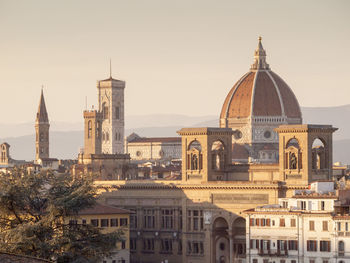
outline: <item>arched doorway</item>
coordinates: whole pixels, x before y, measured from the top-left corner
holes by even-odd
[[[245,258],[246,250],[246,235],[245,237],[246,229],[246,220],[242,217],[238,217],[238,218],[234,220],[232,228],[233,249],[233,256],[232,254],[233,259],[240,259]]]
[[[220,217],[214,221],[213,226],[213,242],[214,240],[213,248],[215,260],[215,262],[220,263],[229,263],[229,259],[230,247],[228,231],[228,224],[227,222],[224,218]]]

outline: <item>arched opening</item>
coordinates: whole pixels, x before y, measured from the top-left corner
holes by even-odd
[[[102,140],[105,141],[106,137],[104,132],[102,132]]]
[[[213,170],[220,170],[224,169],[225,165],[225,149],[224,145],[221,141],[217,140],[219,141],[214,141],[211,148],[212,167]]]
[[[196,140],[194,140],[189,144],[187,154],[187,169],[190,170],[201,170],[202,168],[202,155],[201,150],[202,148],[200,143]]]
[[[5,163],[4,162],[6,161],[6,157],[7,153],[5,145],[2,145],[1,150],[1,162]]]
[[[195,140],[191,142],[188,147],[188,150],[197,149],[199,151],[203,150],[202,149],[202,147],[199,141]]]
[[[343,241],[339,241],[338,244],[338,252],[339,256],[344,256],[345,250],[345,245]]]
[[[106,132],[106,141],[109,141],[109,134],[110,133]]]
[[[116,119],[120,119],[120,109],[117,105],[117,107],[115,107],[115,117]]]
[[[229,261],[230,245],[228,233],[228,224],[227,222],[224,218],[220,217],[214,221],[213,226],[214,245],[215,257],[215,262],[226,263],[230,262]]]
[[[295,138],[293,138],[289,140],[286,145],[285,158],[285,169],[293,170],[302,169],[302,155],[301,148],[297,139]]]
[[[295,138],[293,138],[289,140],[286,145],[286,148],[288,148],[292,146],[298,149],[300,149],[300,146],[298,140]]]
[[[246,221],[243,217],[238,217],[233,223],[232,232],[233,238],[232,236],[233,242],[233,258],[236,259],[241,258],[245,258],[246,250],[246,241],[245,237],[246,231]]]
[[[39,138],[40,142],[44,141],[44,133],[42,132],[40,132]]]
[[[96,123],[96,137],[99,138],[100,138],[100,132],[101,128],[100,123],[98,120]]]
[[[312,147],[312,169],[317,170],[319,170],[327,168],[326,155],[325,148],[325,144],[320,138],[316,138],[313,142]]]
[[[102,116],[103,114],[103,119],[108,119],[109,117],[109,111],[108,107],[105,102],[102,104],[102,114],[103,112]]]
[[[88,121],[88,138],[91,138],[92,136],[92,121],[90,121],[92,120]]]

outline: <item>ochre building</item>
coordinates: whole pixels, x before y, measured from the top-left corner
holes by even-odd
[[[133,211],[130,218],[130,242],[131,262],[186,262],[190,263],[201,262],[215,263],[234,262],[246,262],[246,222],[242,211],[262,205],[278,203],[278,198],[291,197],[296,189],[307,189],[310,182],[321,180],[328,180],[332,178],[332,134],[336,129],[329,125],[311,125],[303,124],[299,105],[292,91],[283,80],[271,71],[265,59],[266,55],[260,40],[255,55],[255,61],[248,73],[240,79],[228,95],[223,105],[220,122],[221,128],[183,128],[178,132],[181,137],[182,171],[182,180],[173,181],[167,180],[106,180],[96,181],[101,193],[100,201],[108,205],[121,207]]]

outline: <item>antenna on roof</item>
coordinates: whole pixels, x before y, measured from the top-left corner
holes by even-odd
[[[111,57],[110,60],[110,78],[112,78],[112,68]]]

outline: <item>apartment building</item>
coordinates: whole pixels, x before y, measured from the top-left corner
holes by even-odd
[[[308,263],[341,263],[350,262],[350,253],[348,252],[350,248],[350,234],[349,230],[350,222],[350,215],[335,215],[336,207],[339,202],[339,191],[334,190],[334,182],[328,181],[311,183],[309,190],[296,190],[294,195],[290,198],[279,198],[279,204],[261,206],[254,209],[246,210],[246,232],[247,262],[252,263],[295,263],[299,262]],[[348,195],[342,195],[341,198],[345,198]]]

